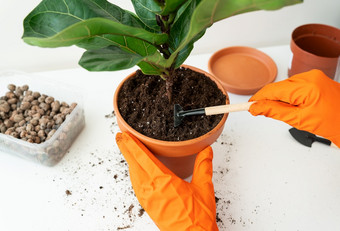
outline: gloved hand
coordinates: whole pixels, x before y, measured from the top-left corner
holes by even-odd
[[[216,208],[213,184],[212,183],[212,159],[213,155],[211,147],[208,147],[199,153],[196,159],[191,183],[186,182],[175,175],[160,162],[139,140],[128,133],[118,133],[116,137],[116,141],[129,166],[129,170],[131,182],[136,195],[141,205],[149,215],[161,231],[183,231],[187,230],[204,231],[213,231],[218,230],[216,222]]]
[[[300,130],[304,130],[331,140],[335,144],[340,148],[340,84],[327,77],[322,71],[316,70],[312,70],[307,72],[295,75],[285,80],[267,85],[257,92],[249,101],[257,101],[250,106],[249,112],[253,115],[262,115],[283,121]]]

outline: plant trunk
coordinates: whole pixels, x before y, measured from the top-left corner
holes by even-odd
[[[174,78],[173,80],[174,71],[172,68],[169,72],[169,73],[166,77],[166,93],[168,97],[169,103],[170,104],[172,104],[173,86]]]

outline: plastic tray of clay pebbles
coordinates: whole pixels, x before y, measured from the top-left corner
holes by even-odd
[[[81,95],[71,87],[62,83],[58,83],[47,79],[42,76],[28,74],[24,73],[9,71],[0,73],[0,151],[13,154],[26,159],[40,163],[47,166],[52,166],[59,162],[64,156],[85,125],[84,111],[83,109]]]

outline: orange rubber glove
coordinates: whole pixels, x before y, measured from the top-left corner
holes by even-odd
[[[330,140],[340,148],[340,84],[327,77],[321,70],[312,70],[310,71],[295,75],[285,80],[267,85],[257,92],[249,101],[257,101],[250,107],[249,112],[253,115],[262,115],[283,121],[298,129],[307,131]]]
[[[129,170],[131,182],[136,195],[141,205],[149,215],[161,231],[183,231],[187,230],[204,231],[213,231],[218,230],[216,222],[216,208],[213,184],[212,181],[212,159],[213,155],[211,147],[207,147],[197,155],[191,183],[186,182],[175,175],[160,162],[139,140],[128,133],[118,133],[116,137],[116,141],[129,166]]]

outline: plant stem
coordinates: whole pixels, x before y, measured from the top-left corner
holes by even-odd
[[[156,15],[156,19],[157,23],[161,28],[162,33],[165,33],[169,35],[170,31],[170,27],[171,23],[170,23],[165,20],[170,18],[168,16],[164,16]],[[158,49],[161,53],[165,59],[168,59],[170,57],[171,53],[169,49],[169,44],[167,43],[163,43],[165,44],[162,44],[157,47]]]
[[[164,74],[160,76],[166,81],[166,92],[170,104],[172,103],[173,87],[173,80],[175,59],[173,65],[172,63],[171,67],[164,70]],[[171,26],[173,22],[175,16],[172,14],[164,16],[156,15],[156,20],[158,25],[160,26],[162,33],[166,33],[166,34],[170,35]],[[163,43],[165,44],[162,44],[157,47],[158,49],[165,59],[167,59],[171,56],[170,47],[168,43]]]
[[[166,80],[166,93],[168,97],[169,103],[172,104],[173,100],[172,95],[173,97],[173,90],[174,74],[174,70],[175,69],[172,68],[168,69],[169,74],[167,75]]]
[[[171,52],[169,50],[169,45],[167,44],[163,44],[158,46],[157,47],[157,48],[163,56],[166,60],[167,59],[171,56]]]

